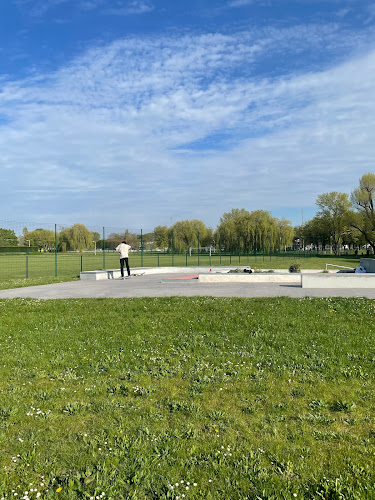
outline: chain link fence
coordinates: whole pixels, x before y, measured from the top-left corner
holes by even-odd
[[[278,268],[283,262],[287,268],[290,259],[303,259],[332,253],[332,248],[324,246],[317,237],[316,244],[301,248],[297,245],[288,247],[280,241],[278,247],[270,244],[257,245],[256,234],[252,244],[246,247],[245,239],[239,234],[234,239],[236,248],[228,248],[225,243],[225,238],[218,234],[208,242],[201,241],[199,233],[195,237],[195,246],[181,248],[181,243],[177,245],[173,230],[168,230],[162,242],[154,229],[146,230],[133,228],[99,227],[76,224],[72,226],[57,224],[43,224],[37,223],[0,221],[0,282],[15,279],[44,278],[66,278],[79,276],[82,271],[87,271],[119,268],[119,258],[115,248],[124,238],[133,248],[129,259],[131,268],[153,267],[234,266],[271,267],[276,263]],[[272,240],[263,236],[262,241],[267,242]]]

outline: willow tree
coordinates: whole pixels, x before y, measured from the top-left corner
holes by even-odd
[[[90,249],[94,247],[93,240],[93,233],[86,228],[83,224],[79,224],[77,223],[70,227],[65,228],[60,232],[59,236],[59,240],[60,248],[72,251],[81,251],[86,249]]]
[[[292,246],[295,233],[290,221],[284,218],[276,219],[276,223],[278,230],[278,236],[279,248],[285,247],[283,248],[286,249],[286,247]]]
[[[267,211],[263,210],[257,210],[250,213],[250,215],[252,228],[254,233],[254,238],[256,234],[256,245],[257,249],[266,249],[273,250],[279,247],[279,230],[276,218],[272,217],[271,213]]]
[[[372,248],[375,254],[375,173],[367,173],[362,176],[359,182],[359,186],[351,193],[351,202],[356,211],[351,218],[350,225],[358,231]]]
[[[200,247],[212,245],[212,230],[206,226],[202,221],[195,219],[191,220],[185,220],[176,222],[170,229],[173,231],[173,245],[175,250],[180,251],[185,251],[190,248],[194,248],[198,247],[198,242]]]
[[[251,251],[255,249],[265,249],[273,250],[280,247],[280,235],[281,227],[284,223],[280,223],[277,218],[272,217],[270,212],[262,210],[258,210],[250,212],[244,209],[232,209],[231,212],[224,213],[220,220],[220,223],[215,233],[215,239],[218,244],[219,240],[221,244],[227,251]],[[293,230],[290,225],[291,231]]]

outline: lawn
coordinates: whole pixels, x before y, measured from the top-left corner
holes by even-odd
[[[360,261],[353,255],[338,257],[331,255],[325,255],[313,256],[307,252],[290,252],[280,255],[227,255],[210,255],[191,256],[183,254],[174,255],[154,252],[153,254],[145,252],[143,256],[140,252],[133,252],[129,259],[131,267],[155,267],[178,266],[186,267],[195,266],[249,266],[260,269],[288,269],[290,265],[297,262],[303,268],[324,270],[326,263],[356,268]],[[81,271],[108,269],[119,269],[119,263],[118,253],[113,252],[107,252],[103,260],[103,254],[94,255],[93,253],[62,253],[56,254],[8,255],[0,255],[0,283],[16,279],[20,280],[42,278],[59,278],[64,279],[78,277]]]
[[[3,355],[0,367],[0,498],[129,499],[326,499],[375,499],[375,302],[367,299],[295,299],[183,298],[158,299],[0,300],[0,344]]]

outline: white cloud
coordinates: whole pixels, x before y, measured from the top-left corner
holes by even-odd
[[[253,2],[253,0],[232,0],[228,2],[228,6],[231,7],[240,7],[252,4]]]
[[[63,4],[69,3],[73,0],[13,0],[17,7],[23,11],[33,16],[39,17],[43,16],[46,12],[52,8],[59,6]]]
[[[115,2],[110,2],[107,0],[13,0],[19,9],[36,17],[41,17],[54,8],[70,2],[72,8],[73,7],[86,11],[101,9],[107,14],[120,15],[126,15],[143,14],[154,10],[154,6],[149,0],[118,0]],[[112,5],[109,9],[108,5]]]
[[[106,10],[107,13],[118,15],[129,15],[142,14],[150,12],[154,10],[154,6],[150,2],[139,0],[134,0],[127,2],[124,6],[114,7]]]
[[[120,223],[123,217],[121,207],[126,199],[126,215],[136,224],[151,228],[160,223],[168,223],[172,210],[175,219],[195,217],[214,225],[222,213],[236,207],[274,209],[278,207],[299,207],[313,205],[317,194],[332,190],[346,191],[353,188],[361,174],[373,169],[375,98],[374,81],[375,51],[325,70],[267,76],[258,74],[254,69],[258,61],[272,54],[287,53],[290,57],[304,45],[337,44],[341,41],[331,27],[331,37],[323,36],[324,28],[304,27],[285,31],[269,30],[263,34],[248,32],[175,37],[129,38],[91,50],[57,72],[17,82],[3,81],[0,96],[0,131],[1,168],[4,185],[15,186],[3,195],[0,207],[3,212],[16,198],[18,214],[26,210],[37,214],[44,205],[65,214],[67,204],[73,213],[85,213],[90,222],[107,223],[109,217]]]

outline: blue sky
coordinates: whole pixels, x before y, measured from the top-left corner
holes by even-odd
[[[0,220],[71,224],[79,221],[88,225],[151,229],[160,224],[168,225],[178,220],[196,218],[215,228],[222,214],[234,208],[264,209],[298,224],[314,216],[316,196],[327,191],[352,191],[363,173],[374,171],[375,69],[375,0],[0,0],[0,164],[2,185]]]

